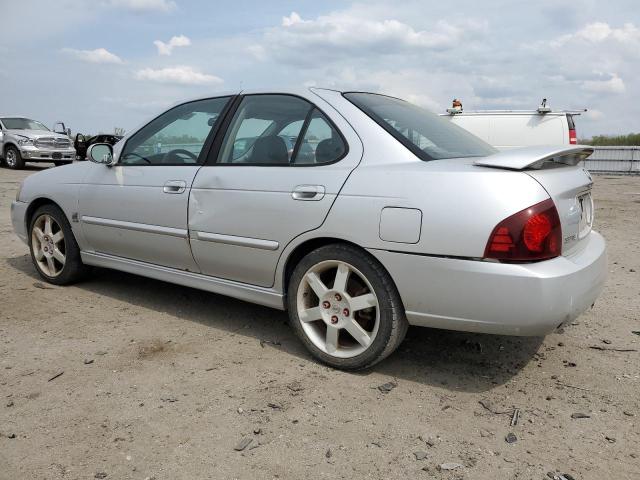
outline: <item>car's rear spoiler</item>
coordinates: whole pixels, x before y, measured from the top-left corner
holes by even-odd
[[[594,151],[593,147],[576,145],[571,147],[549,146],[540,146],[519,148],[510,150],[502,151],[493,155],[476,160],[474,164],[480,166],[499,168],[513,170],[538,169],[542,168],[545,163],[551,162],[573,166],[590,156]]]

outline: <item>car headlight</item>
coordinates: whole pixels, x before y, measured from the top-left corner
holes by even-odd
[[[16,201],[20,201],[20,199],[21,191],[23,187],[23,183],[21,182],[17,190],[16,195]]]
[[[22,138],[18,138],[18,144],[22,146],[29,145],[34,145],[34,139],[26,137],[20,137]]]

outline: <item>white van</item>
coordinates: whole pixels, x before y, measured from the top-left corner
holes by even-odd
[[[547,107],[542,106],[536,110],[503,110],[465,111],[453,108],[447,110],[448,113],[443,115],[459,126],[465,129],[500,150],[527,146],[577,144],[577,138],[574,117],[584,111],[553,111]]]

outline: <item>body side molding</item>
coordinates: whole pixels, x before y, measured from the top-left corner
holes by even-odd
[[[277,250],[280,244],[276,241],[252,238],[239,236],[201,232],[197,231],[192,233],[192,237],[198,240],[233,245],[254,248],[265,250]]]
[[[112,227],[136,231],[172,236],[182,238],[187,238],[188,234],[187,230],[168,227],[116,220],[89,216],[81,216],[82,223],[93,225]]]

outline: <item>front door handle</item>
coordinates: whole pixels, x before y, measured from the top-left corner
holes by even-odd
[[[186,189],[186,182],[181,180],[170,180],[165,183],[163,188],[163,192],[169,194],[179,194],[183,193]]]
[[[325,193],[325,187],[320,185],[299,185],[294,188],[291,195],[294,200],[311,201],[316,201],[320,200],[324,197]]]

